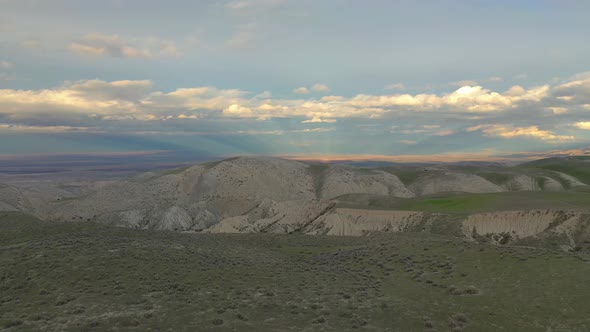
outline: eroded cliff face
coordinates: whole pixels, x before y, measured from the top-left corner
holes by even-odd
[[[562,237],[565,241],[561,244],[573,248],[581,242],[590,239],[590,213],[578,210],[561,211],[551,210],[508,211],[488,213],[476,213],[467,216],[411,211],[374,210],[342,208],[335,208],[333,204],[317,201],[300,201],[274,205],[270,214],[266,218],[258,219],[252,215],[243,215],[225,219],[204,231],[211,232],[230,232],[235,233],[268,232],[288,234],[295,232],[312,235],[362,236],[377,232],[427,232],[448,235],[461,236],[474,241],[483,241],[501,244],[516,243],[525,239],[542,239],[546,237]]]

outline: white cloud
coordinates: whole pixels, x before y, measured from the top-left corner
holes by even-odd
[[[493,77],[489,77],[487,80],[491,82],[502,82],[504,79],[502,77],[494,76]]]
[[[570,103],[590,103],[590,73],[582,73],[584,74],[579,74],[573,77],[573,80],[571,80],[555,87],[552,91],[553,96],[555,96],[561,100]]]
[[[578,122],[574,124],[574,126],[580,129],[586,130],[590,130],[590,122],[586,122],[586,121],[584,122]]]
[[[293,92],[297,94],[309,94],[310,92],[308,88],[306,87],[300,87],[293,90]]]
[[[327,86],[323,84],[318,84],[320,83],[316,84],[315,84],[311,89],[316,92],[323,93],[327,93],[331,91],[331,89]]]
[[[454,134],[456,132],[452,130],[444,130],[442,131],[441,131],[435,134],[437,136],[449,136]]]
[[[374,95],[360,94],[352,97],[336,96],[327,96],[311,98],[274,99],[270,92],[256,93],[235,89],[221,89],[213,87],[195,87],[181,88],[171,91],[158,91],[153,82],[146,80],[125,80],[109,82],[96,79],[66,83],[53,89],[30,90],[0,89],[0,113],[5,118],[42,117],[51,116],[56,117],[71,114],[78,116],[91,116],[97,120],[119,121],[177,119],[203,119],[227,117],[261,120],[276,118],[290,118],[302,123],[333,123],[347,118],[360,119],[375,119],[393,117],[419,123],[414,127],[397,128],[396,131],[405,134],[423,134],[431,136],[446,136],[456,134],[446,126],[436,124],[437,118],[454,118],[471,124],[492,119],[499,123],[509,123],[506,117],[517,116],[523,120],[519,126],[498,125],[477,128],[486,135],[506,138],[517,137],[531,137],[549,141],[565,141],[574,139],[570,136],[557,134],[538,127],[552,126],[552,115],[567,113],[567,124],[583,122],[590,101],[586,101],[586,82],[578,76],[575,80],[564,82],[555,87],[547,85],[529,88],[515,86],[504,92],[497,92],[478,86],[464,86],[448,93],[396,94]],[[294,92],[309,94],[310,88],[301,87]],[[565,121],[563,115],[556,118]]]
[[[556,115],[568,113],[568,109],[563,107],[547,107],[548,110],[552,111],[552,113]]]
[[[472,127],[466,129],[467,132],[482,131],[485,136],[492,136],[505,138],[524,137],[528,137],[541,139],[541,140],[553,143],[557,143],[574,140],[576,137],[563,135],[558,135],[548,130],[542,130],[537,127],[539,126],[519,127],[515,127],[511,125],[493,124],[495,125],[480,125]]]
[[[395,83],[397,84],[391,84],[384,86],[384,89],[387,90],[405,90],[406,88],[404,84],[400,83]]]
[[[243,117],[250,118],[254,116],[253,112],[250,108],[241,106],[241,105],[236,104],[232,104],[227,108],[223,111],[223,114],[231,117]]]
[[[255,98],[262,99],[268,99],[272,98],[272,93],[269,91],[265,91],[255,96]]]
[[[448,83],[450,84],[448,85],[460,87],[473,86],[477,86],[479,85],[476,81],[472,80],[460,80],[462,81]]]
[[[307,120],[301,122],[304,123],[334,123],[338,121],[335,119],[323,119],[318,117],[314,117],[314,118]]]
[[[426,94],[410,95],[410,94],[377,96],[371,95],[357,95],[349,100],[348,104],[355,107],[394,107],[411,108],[415,110],[429,110],[440,109],[445,107],[455,111],[472,112],[491,112],[510,108],[523,101],[539,101],[547,95],[549,88],[548,86],[539,87],[528,90],[522,89],[511,95],[509,93],[503,94],[485,89],[480,86],[464,86],[449,94],[444,95]]]
[[[181,114],[176,117],[179,119],[200,119],[200,117],[198,115],[194,114],[189,115]]]
[[[408,145],[414,145],[418,143],[417,141],[407,140],[403,140],[399,141],[400,143]]]
[[[70,42],[68,48],[71,52],[84,55],[97,56],[106,56],[128,58],[137,58],[150,59],[160,57],[177,57],[182,55],[177,49],[175,41],[166,40],[153,37],[141,38],[133,38],[125,39],[118,35],[108,35],[97,33],[88,34],[76,40]]]

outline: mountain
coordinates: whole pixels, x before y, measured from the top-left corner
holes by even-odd
[[[196,232],[251,233],[259,232],[345,235],[361,235],[377,231],[421,231],[447,233],[472,239],[483,237],[496,241],[517,240],[546,233],[562,235],[561,245],[575,246],[585,234],[590,194],[579,188],[586,188],[584,183],[573,175],[570,168],[556,170],[546,167],[560,164],[556,161],[511,167],[490,163],[476,163],[429,165],[390,165],[371,167],[354,167],[349,165],[312,163],[264,157],[239,157],[172,170],[145,173],[122,180],[73,191],[57,187],[39,189],[0,185],[0,210],[30,213],[41,219],[57,221],[90,221],[131,228]],[[587,161],[574,160],[579,164]]]

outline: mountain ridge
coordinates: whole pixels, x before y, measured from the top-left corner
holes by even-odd
[[[383,167],[355,167],[347,165],[309,163],[270,157],[237,157],[171,170],[145,173],[101,186],[80,194],[26,190],[8,186],[0,187],[0,209],[30,213],[41,219],[60,221],[91,221],[124,227],[187,232],[226,232],[235,233],[252,232],[293,233],[341,235],[361,235],[376,232],[436,230],[452,220],[457,235],[472,238],[470,231],[457,231],[473,220],[481,220],[485,224],[499,224],[484,217],[486,210],[470,209],[470,205],[502,200],[513,193],[516,199],[527,199],[531,202],[521,214],[513,214],[513,228],[482,226],[476,229],[488,229],[530,236],[538,235],[520,232],[519,222],[530,223],[530,211],[542,211],[551,216],[568,210],[577,216],[575,225],[585,222],[585,200],[589,195],[578,189],[586,186],[575,177],[562,172],[527,166],[505,167],[494,164],[448,164],[424,166],[390,165]],[[519,210],[503,202],[497,205],[497,212]],[[354,209],[345,208],[346,202],[361,196],[368,200],[357,201]],[[564,204],[546,204],[558,201],[551,194],[562,195]],[[577,242],[564,230],[559,230],[572,243]],[[438,195],[446,198],[447,202],[432,199]],[[538,232],[542,233],[548,228],[545,222]],[[500,214],[491,219],[509,218]],[[552,217],[549,224],[559,217]],[[381,202],[377,206],[370,202]]]

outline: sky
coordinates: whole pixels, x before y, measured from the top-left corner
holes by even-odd
[[[173,151],[205,156],[272,155],[298,158],[421,159],[434,156],[451,159],[492,159],[499,156],[541,155],[563,150],[574,155],[587,152],[590,145],[590,26],[588,1],[560,0],[427,0],[421,1],[361,0],[166,0],[0,0],[0,155],[103,153],[135,153],[143,151]]]

